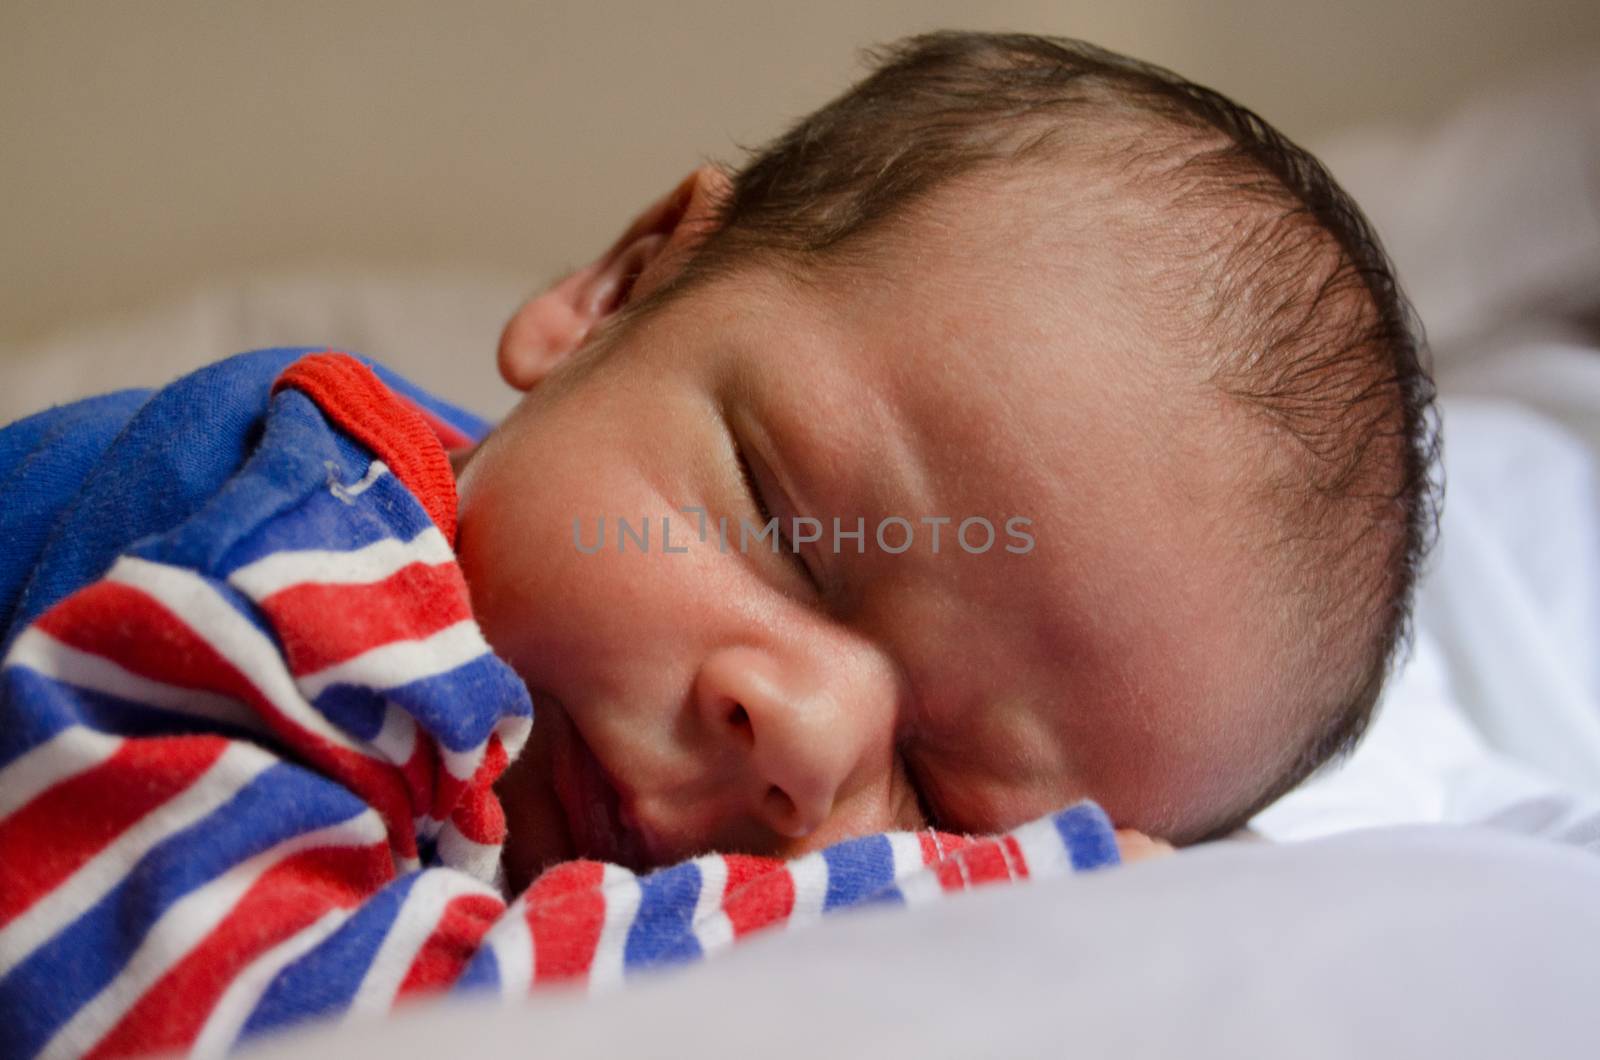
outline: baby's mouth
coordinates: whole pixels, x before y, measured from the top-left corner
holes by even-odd
[[[552,768],[555,791],[566,817],[577,856],[615,863],[637,872],[654,867],[647,845],[637,830],[630,826],[630,815],[615,784],[559,701],[547,714],[556,723],[552,751]]]

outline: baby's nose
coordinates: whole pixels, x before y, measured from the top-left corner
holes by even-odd
[[[792,839],[806,836],[826,822],[852,769],[861,741],[849,724],[839,701],[829,690],[790,672],[769,652],[747,645],[718,650],[706,659],[696,679],[695,698],[702,720],[720,745],[732,748],[741,763],[736,783],[740,785],[737,802],[773,832]]]

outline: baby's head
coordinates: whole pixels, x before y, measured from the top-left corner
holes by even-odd
[[[603,257],[525,304],[502,336],[501,370],[527,397],[461,468],[460,556],[484,633],[534,693],[535,734],[500,786],[511,829],[506,861],[514,884],[548,861],[577,854],[649,866],[714,848],[790,856],[866,831],[927,826],[989,832],[1091,796],[1121,825],[1185,842],[1231,830],[1359,737],[1406,630],[1412,584],[1433,523],[1431,392],[1410,312],[1368,224],[1316,162],[1247,112],[1170,74],[1072,41],[939,33],[896,45],[872,76],[770,145],[734,176],[705,166],[647,211]],[[772,515],[786,535],[782,551],[739,531]]]

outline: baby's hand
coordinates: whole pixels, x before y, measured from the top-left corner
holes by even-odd
[[[1164,840],[1153,838],[1133,829],[1118,829],[1115,834],[1122,862],[1127,863],[1174,854],[1174,848]]]

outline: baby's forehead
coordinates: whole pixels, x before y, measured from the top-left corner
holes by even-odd
[[[1183,194],[1189,184],[1168,176],[1136,178],[1101,158],[1073,155],[1046,166],[1036,162],[986,166],[947,181],[859,239],[855,247],[820,266],[835,285],[871,292],[878,312],[904,318],[935,303],[948,315],[966,314],[983,327],[1004,313],[1012,337],[1029,339],[1006,353],[1017,354],[1091,344],[1122,358],[1122,371],[1182,371],[1192,384],[1205,366],[1204,349],[1226,345],[1223,323],[1238,324],[1238,309],[1227,322],[1218,318],[1214,291],[1222,280],[1250,271],[1252,239],[1268,254],[1284,237],[1269,231],[1282,209],[1243,189],[1217,188],[1203,196]],[[1330,239],[1301,240],[1326,258],[1338,256]],[[984,360],[950,364],[947,371],[984,371]],[[1272,281],[1271,270],[1254,269],[1261,280]]]
[[[780,285],[776,301],[758,295],[747,334],[756,372],[775,375],[793,420],[827,423],[807,430],[810,444],[845,466],[862,457],[878,465],[868,478],[888,478],[898,463],[913,464],[911,502],[963,504],[1070,521],[1086,495],[1113,488],[1127,517],[1139,517],[1153,490],[1186,492],[1191,500],[1238,479],[1237,459],[1224,443],[1237,412],[1172,360],[1123,280],[1100,267],[1105,248],[1073,252],[1075,235],[1031,230],[1007,244],[956,197],[948,221],[927,210],[869,254],[809,285]]]
[[[938,447],[933,464],[959,470],[985,449],[1012,452],[1035,448],[1047,437],[1080,449],[1085,435],[1113,436],[1129,455],[1148,454],[1185,488],[1207,481],[1264,536],[1286,517],[1279,509],[1308,479],[1302,464],[1308,452],[1350,446],[1361,396],[1383,382],[1383,359],[1366,355],[1375,309],[1372,293],[1336,238],[1283,189],[1262,191],[1263,180],[1210,173],[1203,193],[1171,170],[1187,165],[1204,172],[1212,163],[1187,159],[1212,139],[1192,136],[1175,161],[1153,148],[1166,170],[1137,178],[1091,157],[1052,167],[1012,165],[979,172],[934,193],[881,233],[874,253],[861,256],[847,279],[854,290],[872,293],[866,314],[893,324],[887,342],[861,343],[861,352],[909,380],[904,394],[942,433],[968,426],[966,444]],[[859,312],[848,324],[857,331],[869,325]],[[944,388],[920,386],[930,377]]]

